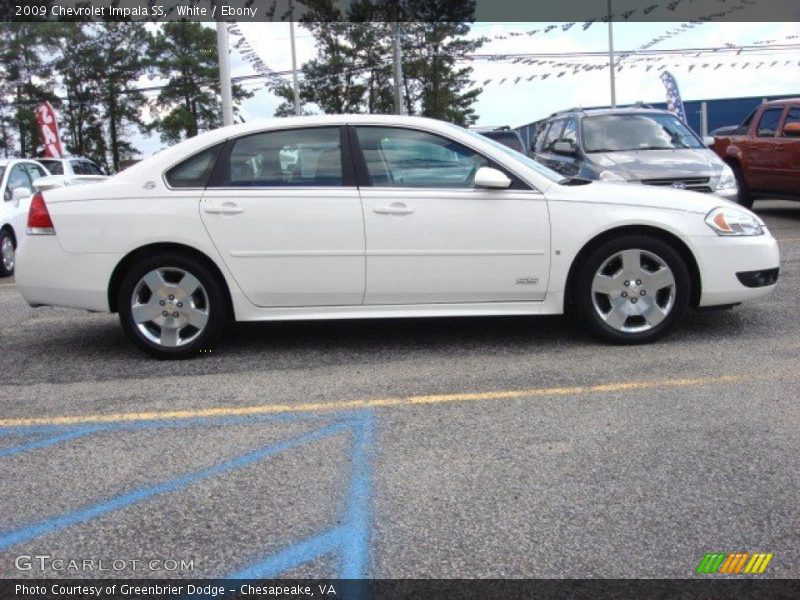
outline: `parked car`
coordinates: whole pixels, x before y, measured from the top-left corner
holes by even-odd
[[[103,170],[93,161],[87,158],[70,156],[61,158],[40,158],[36,160],[45,166],[52,175],[61,175],[72,176],[76,175],[85,176],[105,176]]]
[[[488,138],[496,141],[516,151],[527,154],[523,140],[519,133],[508,126],[503,126],[499,127],[473,127],[471,129]]]
[[[45,168],[35,161],[19,159],[0,159],[0,196],[2,200],[0,207],[0,277],[10,276],[14,273],[16,260],[15,256],[17,247],[25,230],[25,221],[33,189],[33,183],[49,174]]]
[[[615,109],[571,109],[553,114],[538,131],[534,144],[535,159],[565,176],[597,180],[635,183],[715,194],[723,198],[735,201],[738,196],[737,184],[733,171],[711,151],[691,129],[672,114],[663,110],[641,107]]]
[[[688,307],[731,305],[770,293],[778,278],[779,246],[756,215],[719,198],[655,186],[621,185],[570,179],[501,144],[458,126],[424,118],[372,115],[333,115],[251,122],[211,131],[184,141],[100,183],[56,189],[34,195],[28,218],[28,231],[19,248],[17,286],[28,303],[118,312],[124,330],[136,346],[161,359],[193,356],[215,345],[230,318],[240,321],[555,314],[573,310],[593,333],[612,342],[637,343],[653,341],[676,325]],[[297,149],[301,171],[281,164],[281,151]]]
[[[752,206],[755,199],[761,197],[777,197],[800,200],[800,98],[766,102],[753,111],[733,132],[716,137],[712,148],[734,171],[740,190],[740,203],[748,208]]]

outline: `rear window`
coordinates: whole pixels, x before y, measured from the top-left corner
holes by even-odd
[[[169,186],[175,188],[205,188],[207,184],[223,144],[209,148],[185,160],[169,170],[164,176]]]
[[[64,171],[62,162],[57,160],[38,160],[39,163],[45,166],[46,169],[53,175],[63,175]]]

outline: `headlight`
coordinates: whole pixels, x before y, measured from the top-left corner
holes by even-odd
[[[600,180],[609,182],[626,182],[627,180],[623,177],[617,173],[609,170],[605,170],[600,172],[599,176]]]
[[[717,185],[717,190],[735,190],[738,188],[736,178],[734,173],[730,166],[724,165],[720,178]]]
[[[734,208],[724,207],[718,207],[709,212],[705,219],[706,224],[720,236],[748,236],[761,235],[766,232],[755,216],[743,210]]]

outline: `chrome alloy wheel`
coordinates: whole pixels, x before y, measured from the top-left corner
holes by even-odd
[[[9,273],[13,272],[15,264],[15,251],[13,243],[10,237],[4,236],[2,239],[2,245],[0,245],[0,254],[5,272]]]
[[[606,324],[615,330],[626,333],[636,333],[650,330],[666,319],[675,304],[676,292],[676,283],[674,274],[665,261],[654,253],[640,249],[627,249],[613,255],[603,262],[595,274],[591,284],[592,302],[597,313]]]
[[[206,290],[196,277],[183,269],[174,267],[165,267],[152,270],[139,280],[134,289],[131,299],[131,312],[133,320],[141,334],[147,339],[156,344],[167,347],[176,347],[185,345],[190,343],[203,333],[209,321],[209,299]]]

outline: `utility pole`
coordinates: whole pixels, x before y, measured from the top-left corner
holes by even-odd
[[[290,30],[291,50],[292,66],[293,88],[293,98],[295,115],[301,115],[297,69],[295,35],[294,25],[293,4],[292,7],[292,13],[290,16]]]
[[[610,83],[611,108],[616,108],[615,71],[614,46],[613,43],[613,29],[612,6],[612,0],[607,0],[608,18],[609,55]]]
[[[229,55],[228,50],[228,38],[227,23],[219,21],[216,23],[217,33],[217,40],[220,84],[222,108],[222,118],[224,126],[233,125],[232,90]]]
[[[405,108],[403,100],[403,83],[401,37],[401,24],[396,20],[393,25],[393,33],[394,37],[393,50],[394,95],[395,113],[401,115],[405,115]]]

